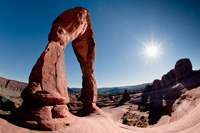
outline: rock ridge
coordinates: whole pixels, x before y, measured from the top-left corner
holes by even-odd
[[[152,85],[148,85],[145,87],[141,97],[142,97],[141,103],[142,105],[146,105],[146,104],[150,105],[149,112],[150,110],[149,119],[149,124],[152,125],[156,123],[163,115],[169,115],[169,116],[173,115],[176,108],[174,107],[178,106],[176,100],[180,98],[185,98],[181,96],[188,94],[187,93],[187,92],[199,86],[200,86],[200,70],[192,70],[192,64],[189,59],[185,58],[177,61],[175,65],[174,69],[172,69],[166,74],[162,76],[161,80],[158,79],[154,80]]]
[[[27,85],[27,83],[21,82],[14,80],[7,79],[2,77],[0,77],[0,87],[2,88],[11,89],[9,90],[23,91],[24,89]]]

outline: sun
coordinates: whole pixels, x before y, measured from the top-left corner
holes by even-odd
[[[143,54],[145,58],[149,61],[157,60],[158,61],[164,53],[163,52],[163,46],[162,44],[164,43],[159,43],[159,41],[156,41],[152,40],[150,41],[146,41],[146,43],[143,43],[143,48],[141,50],[141,54]]]
[[[145,49],[145,53],[148,57],[153,58],[157,57],[159,54],[159,48],[155,45],[147,45]]]
[[[166,51],[166,47],[165,47],[167,43],[170,38],[171,37],[161,35],[157,35],[157,37],[153,31],[148,35],[139,36],[134,34],[133,35],[130,31],[130,34],[133,38],[137,40],[139,45],[138,46],[138,53],[135,55],[138,55],[143,59],[145,60],[145,64],[151,62],[153,63],[158,62],[161,60],[163,60],[165,55],[169,55],[165,53]]]

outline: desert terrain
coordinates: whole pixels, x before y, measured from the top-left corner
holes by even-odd
[[[145,132],[153,133],[157,132],[168,133],[176,132],[187,133],[191,132],[196,133],[200,132],[200,112],[199,114],[200,106],[200,76],[199,71],[190,70],[187,64],[191,64],[188,59],[182,59],[177,62],[178,66],[171,70],[161,78],[161,80],[156,79],[153,83],[148,85],[143,89],[137,92],[129,91],[126,90],[123,94],[107,95],[99,95],[96,103],[98,107],[95,112],[83,117],[76,116],[77,111],[81,109],[82,103],[78,100],[80,96],[79,94],[71,93],[69,95],[71,101],[68,106],[72,116],[71,119],[72,123],[61,129],[54,131],[49,131],[51,132],[60,133],[64,132],[77,133],[111,133],[115,132],[122,133],[147,133]],[[0,88],[1,101],[0,128],[1,133],[21,132],[25,133],[32,132],[30,133],[40,132],[50,132],[48,131],[44,131],[36,129],[28,128],[22,126],[18,123],[15,120],[12,116],[12,112],[21,105],[22,101],[20,97],[21,89],[13,89],[14,87]],[[176,71],[177,68],[181,76],[177,78],[177,74],[173,75]],[[171,76],[173,78],[167,78]]]

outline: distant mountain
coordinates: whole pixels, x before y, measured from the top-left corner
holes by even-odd
[[[148,84],[152,84],[150,83],[146,83],[144,84],[129,86],[114,87],[98,88],[98,95],[101,94],[99,95],[104,95],[117,94],[124,93],[124,92],[126,88],[128,92],[133,92],[137,90],[141,90],[145,88],[144,87]],[[68,92],[71,93],[76,93],[80,94],[81,92],[81,88],[68,88]]]
[[[71,93],[81,94],[81,88],[69,88],[68,86],[68,92]]]
[[[144,84],[129,86],[114,87],[110,87],[98,88],[98,96],[99,94],[102,95],[119,94],[124,92],[124,91],[126,88],[128,92],[132,92],[138,90],[144,89],[144,87],[148,84],[152,84],[150,83],[146,83]],[[25,83],[13,80],[6,79],[2,77],[0,77],[0,88],[6,88],[12,90],[22,91],[27,85],[27,83]],[[81,92],[81,88],[72,88],[68,87],[68,91],[69,93],[73,93],[80,94]]]
[[[22,91],[27,85],[27,83],[17,81],[3,78],[4,77],[0,77],[0,88],[4,88],[12,90]]]

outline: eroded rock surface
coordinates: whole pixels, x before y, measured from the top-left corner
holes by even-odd
[[[172,86],[176,84],[176,77],[174,69],[171,70],[166,74],[162,76],[161,80],[161,84],[162,88],[167,88]]]
[[[64,54],[64,50],[68,42],[72,41],[72,45],[83,74],[82,79],[83,77],[83,86],[80,99],[83,103],[83,108],[81,113],[86,113],[88,114],[95,110],[96,107],[97,89],[96,83],[94,75],[94,68],[93,66],[95,58],[95,46],[93,34],[93,30],[90,21],[90,17],[89,13],[86,9],[79,7],[76,8],[67,10],[58,16],[54,21],[50,32],[48,38],[49,42],[48,44],[33,68],[31,73],[29,77],[29,83],[27,87],[22,92],[21,96],[24,101],[22,105],[14,113],[14,115],[21,124],[25,126],[47,130],[56,130],[64,127],[72,122],[73,122],[73,116],[69,113],[67,105],[65,105],[69,103],[69,98],[67,90],[67,79],[65,67]]]
[[[192,65],[189,59],[185,58],[186,59],[181,59],[177,61],[175,67],[166,74],[162,76],[161,80],[154,80],[153,84],[151,85],[147,85],[144,90],[142,94],[142,99],[140,103],[144,105],[148,103],[150,104],[150,108],[148,108],[150,112],[149,117],[149,124],[154,124],[160,119],[162,115],[169,115],[171,116],[175,109],[175,106],[177,106],[176,100],[178,99],[185,98],[180,96],[187,93],[188,91],[197,87],[200,86],[200,70],[196,71],[192,71]]]

